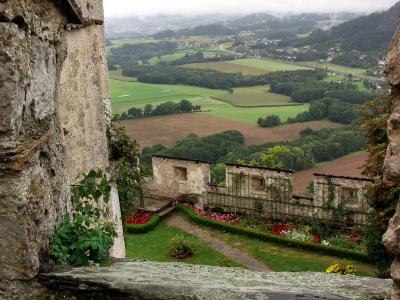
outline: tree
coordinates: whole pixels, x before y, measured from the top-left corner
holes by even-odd
[[[260,118],[258,120],[258,122],[257,122],[260,127],[275,127],[280,125],[281,123],[280,117],[277,115],[270,115],[265,118],[266,119]]]
[[[142,118],[143,116],[143,112],[141,108],[137,108],[133,107],[128,110],[128,115],[129,115],[134,119]]]
[[[185,99],[183,100],[181,100],[179,104],[180,108],[181,111],[184,112],[192,112],[193,110],[193,106],[191,102]]]
[[[144,117],[148,117],[152,115],[153,109],[153,105],[151,104],[146,104],[144,108],[144,113],[143,111]]]
[[[288,148],[284,146],[275,146],[275,147],[268,149],[267,152],[261,154],[260,156],[260,160],[263,166],[271,168],[283,168],[283,165],[279,158],[281,155],[289,152]]]

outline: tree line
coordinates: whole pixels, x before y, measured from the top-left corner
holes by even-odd
[[[229,131],[205,137],[199,137],[195,135],[191,135],[184,139],[177,142],[175,146],[169,148],[159,145],[144,148],[142,154],[142,162],[146,170],[150,173],[151,165],[151,154],[157,154],[196,160],[205,160],[214,164],[221,163],[235,163],[239,162],[259,166],[266,166],[266,161],[268,161],[268,155],[275,155],[274,160],[277,166],[298,171],[312,167],[315,163],[323,161],[328,161],[362,149],[364,144],[364,135],[358,126],[347,126],[347,127],[336,129],[323,129],[319,131],[308,129],[301,132],[300,138],[292,142],[280,143],[269,143],[261,145],[245,147],[244,142],[244,137],[239,131]],[[286,150],[276,155],[276,147],[282,147]]]
[[[127,112],[123,112],[122,114],[114,114],[113,119],[114,121],[119,120],[123,120],[138,119],[156,116],[185,113],[200,112],[202,107],[199,105],[193,105],[189,100],[183,99],[178,103],[170,102],[161,103],[155,107],[151,104],[145,105],[143,109],[134,107],[130,108]]]
[[[209,88],[214,89],[230,89],[235,87],[252,86],[270,84],[281,80],[286,82],[293,79],[298,80],[311,80],[315,81],[323,79],[326,75],[326,71],[318,69],[314,70],[301,70],[276,72],[255,76],[246,76],[241,73],[226,73],[208,69],[208,70],[184,68],[173,66],[158,65],[154,66],[125,65],[122,69],[122,75],[130,77],[137,77],[138,82],[162,84],[182,84]]]

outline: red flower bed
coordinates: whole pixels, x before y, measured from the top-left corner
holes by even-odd
[[[146,224],[151,218],[152,217],[151,214],[145,213],[139,213],[134,216],[129,218],[128,218],[126,223],[129,224],[135,224],[139,225]]]
[[[186,206],[190,208],[198,214],[205,217],[216,220],[216,221],[229,223],[232,224],[239,224],[241,219],[237,216],[233,214],[225,214],[209,212],[196,208],[192,205],[186,203],[179,203],[181,204]],[[174,205],[178,204],[179,202],[175,202]]]
[[[271,232],[272,234],[277,235],[284,236],[283,231],[288,231],[290,228],[291,227],[287,224],[275,224],[272,229]]]
[[[359,233],[354,233],[350,235],[346,238],[350,241],[354,243],[355,243],[359,242],[363,240],[363,235]]]
[[[318,235],[314,235],[313,238],[312,242],[314,243],[321,244],[321,237]]]

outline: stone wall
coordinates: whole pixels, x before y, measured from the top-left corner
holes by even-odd
[[[385,72],[392,89],[392,95],[394,98],[394,108],[388,122],[388,128],[389,144],[384,166],[385,176],[386,180],[400,184],[400,29],[399,27],[389,48],[389,52],[387,58]],[[390,253],[396,257],[391,267],[391,273],[394,284],[392,295],[392,299],[400,299],[400,204],[399,204],[395,215],[391,220],[388,229],[383,238],[385,245]]]
[[[345,209],[349,212],[349,216],[343,216],[339,221],[348,226],[365,224],[369,208],[365,198],[366,186],[372,181],[366,179],[335,176],[320,174],[315,174],[314,185],[314,194],[310,197],[297,196],[293,194],[293,172],[289,170],[276,169],[232,164],[226,164],[226,178],[224,186],[214,186],[210,184],[209,171],[209,164],[205,162],[174,158],[155,155],[153,159],[153,176],[146,179],[148,183],[147,196],[176,199],[189,196],[196,198],[198,207],[205,208],[222,208],[228,212],[257,213],[268,219],[281,220],[294,220],[317,217],[322,220],[329,220],[333,218],[335,209],[341,208],[343,203]],[[332,182],[332,199],[330,199],[329,182]]]
[[[201,161],[195,161],[183,159],[178,159],[165,156],[158,156],[156,155],[152,157],[153,175],[152,179],[148,183],[147,194],[158,197],[176,199],[185,196],[195,196],[201,203],[203,195],[207,192],[207,187],[209,182],[210,170],[209,163]]]
[[[2,283],[6,280],[25,280],[33,278],[48,260],[49,242],[54,229],[69,209],[70,187],[81,173],[97,168],[105,170],[108,166],[108,146],[106,136],[110,107],[103,27],[102,0],[83,1],[79,0],[58,1],[46,0],[2,0],[0,4],[0,248],[0,293],[7,293],[7,288]],[[114,203],[118,205],[118,196],[113,195]]]

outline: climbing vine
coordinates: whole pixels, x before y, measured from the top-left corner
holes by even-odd
[[[92,170],[88,174],[84,175],[82,180],[71,188],[71,195],[72,213],[64,215],[64,220],[60,227],[55,231],[51,244],[51,253],[53,257],[58,264],[87,265],[91,262],[102,263],[107,261],[108,257],[108,251],[113,244],[113,238],[116,236],[115,225],[109,221],[109,210],[108,205],[111,189],[107,176],[100,170]]]
[[[335,187],[333,183],[331,178],[330,177],[326,177],[328,188],[328,200],[326,204],[327,208],[332,208],[333,206],[334,201],[335,197]]]

